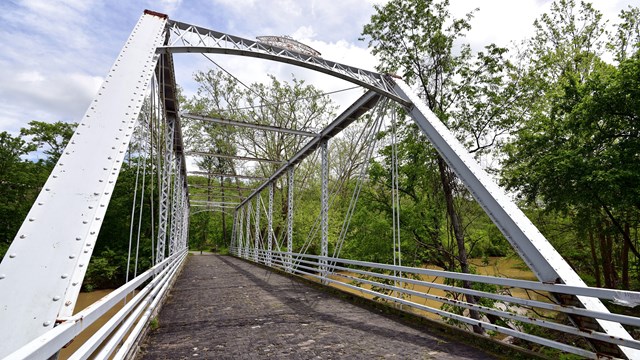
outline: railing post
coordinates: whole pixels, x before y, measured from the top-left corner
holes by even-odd
[[[320,272],[323,279],[323,283],[326,283],[327,269],[328,241],[328,139],[321,143],[321,251],[319,265]]]
[[[273,230],[273,209],[274,187],[274,182],[271,182],[269,186],[269,196],[267,214],[267,223],[268,221],[267,230],[267,266],[272,266],[272,252]]]
[[[256,202],[255,209],[255,227],[254,248],[254,252],[253,257],[255,262],[258,262],[259,237],[260,235],[260,200],[261,198],[259,194],[257,195],[255,199],[255,204]]]
[[[288,186],[287,190],[288,192],[287,201],[288,205],[287,222],[287,245],[286,264],[288,272],[293,272],[292,256],[293,246],[293,208],[294,174],[294,170],[293,166],[288,169]]]

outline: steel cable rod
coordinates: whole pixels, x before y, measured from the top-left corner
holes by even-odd
[[[311,245],[317,234],[320,229],[321,217],[321,211],[316,218],[302,247],[300,253],[305,253]],[[340,182],[333,184],[330,190],[330,198],[329,207],[333,206],[338,197],[336,195],[342,188],[346,180],[344,177]],[[376,103],[370,111],[373,112],[377,111],[382,105],[383,101],[381,101]],[[359,136],[358,141],[361,139],[364,132],[361,132]],[[317,156],[317,152],[314,152],[316,156]],[[298,257],[294,260],[297,261]]]
[[[140,243],[142,222],[143,216],[144,202],[145,190],[146,178],[147,160],[146,141],[146,121],[147,117],[145,117],[145,122],[140,128],[143,138],[141,144],[142,148],[143,160],[143,166],[142,187],[140,201],[139,218],[137,231],[136,250],[134,270],[134,279],[137,275],[139,255],[139,247]]]
[[[381,110],[378,110],[378,115],[375,119],[373,125],[369,128],[371,129],[365,139],[365,143],[369,143],[360,171],[347,211],[336,246],[334,249],[333,258],[338,257],[346,237],[347,232],[357,204],[364,180],[370,159],[377,143],[376,134],[381,130],[383,115],[387,104],[385,99],[383,104],[380,105]]]
[[[127,260],[127,266],[126,271],[125,282],[129,282],[129,276],[130,268],[133,233],[135,218],[135,210],[137,199],[137,195],[139,179],[140,165],[140,160],[138,157],[134,189],[134,194],[132,204],[131,217],[129,233],[128,253]],[[129,149],[129,155],[130,157],[134,146],[134,141],[131,141]],[[140,127],[139,126],[139,121],[136,122],[136,128]],[[137,137],[139,141],[139,132],[136,137]]]

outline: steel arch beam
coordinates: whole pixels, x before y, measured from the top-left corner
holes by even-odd
[[[171,39],[168,46],[159,47],[158,52],[163,53],[206,53],[245,56],[281,62],[316,71],[342,79],[364,87],[404,105],[409,105],[404,98],[398,96],[387,76],[382,74],[323,59],[323,58],[295,52],[291,50],[228,34],[209,29],[176,21],[169,21]],[[180,41],[184,46],[177,45]]]

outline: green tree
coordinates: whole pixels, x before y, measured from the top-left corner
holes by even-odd
[[[506,156],[503,162],[503,180],[507,187],[516,191],[531,204],[541,203],[546,209],[572,215],[575,231],[590,242],[583,248],[590,250],[592,274],[600,285],[600,266],[606,287],[629,287],[629,269],[628,254],[630,250],[638,257],[638,253],[631,239],[631,229],[637,232],[637,205],[639,180],[638,161],[638,62],[637,54],[615,66],[603,62],[600,57],[605,48],[605,31],[602,15],[588,3],[581,3],[579,7],[571,0],[561,0],[553,3],[550,14],[544,14],[535,24],[537,33],[528,43],[525,59],[527,65],[523,76],[528,92],[527,118],[505,149]],[[617,58],[624,59],[623,52],[618,46]],[[610,43],[620,45],[620,34]],[[618,270],[622,276],[622,282],[618,282]]]
[[[382,6],[375,6],[376,12],[363,30],[363,35],[369,38],[369,45],[375,55],[379,56],[381,63],[379,70],[390,73],[401,72],[404,79],[417,87],[419,94],[436,116],[466,144],[471,152],[485,152],[495,144],[497,139],[512,125],[514,119],[509,105],[517,95],[517,91],[507,88],[510,65],[504,57],[506,50],[491,44],[475,55],[467,44],[461,44],[458,50],[456,45],[471,27],[469,21],[474,13],[469,13],[463,18],[453,18],[448,9],[449,1],[419,0],[393,0]],[[433,169],[439,175],[427,177],[439,182],[442,190],[444,205],[457,250],[455,258],[462,272],[470,272],[465,235],[464,220],[455,198],[461,198],[465,191],[442,157],[432,151],[422,152],[428,155],[425,162],[408,165]],[[424,147],[427,143],[423,135],[411,137]],[[479,313],[472,311],[471,317],[479,318]],[[426,224],[432,223],[425,217],[421,221]],[[468,296],[466,301],[475,302],[472,296]],[[478,333],[483,331],[479,328],[474,328]],[[466,281],[463,286],[471,287]]]
[[[50,123],[38,121],[30,121],[28,128],[21,129],[21,136],[26,137],[31,137],[30,142],[42,150],[46,157],[45,161],[47,165],[52,167],[58,160],[67,144],[74,132],[78,124],[72,123],[60,122]]]
[[[3,256],[18,230],[39,193],[50,172],[63,150],[75,129],[76,125],[62,122],[48,123],[36,121],[31,121],[28,128],[22,128],[19,135],[15,137],[6,132],[0,133],[0,256]],[[30,159],[38,157],[36,150],[42,149],[45,157],[35,161]]]

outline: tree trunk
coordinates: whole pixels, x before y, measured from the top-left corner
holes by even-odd
[[[629,278],[629,251],[630,249],[628,241],[623,241],[623,245],[621,253],[621,260],[622,284],[622,288],[626,290],[630,289]],[[625,229],[626,237],[630,239],[630,226],[628,222],[625,225]]]
[[[594,271],[594,275],[596,282],[596,286],[598,287],[602,287],[601,277],[600,272],[600,263],[599,263],[596,251],[596,246],[593,233],[593,229],[589,229],[589,237],[591,254],[593,265]]]
[[[598,234],[600,249],[603,271],[604,282],[606,288],[613,288],[612,280],[613,278],[612,273],[611,252],[612,248],[608,247],[606,236],[603,228],[601,223],[598,223]]]
[[[439,155],[438,160],[438,165],[445,199],[448,216],[449,216],[456,241],[458,250],[458,259],[463,273],[470,273],[469,269],[467,253],[465,247],[464,234],[460,218],[454,207],[454,201],[453,190],[451,185],[453,180],[447,165]],[[480,319],[480,313],[476,310],[470,310],[469,313],[471,318],[478,320]],[[476,298],[471,295],[465,295],[466,301],[470,304],[476,304],[477,302]],[[475,325],[473,327],[475,333],[481,334],[485,332],[482,327]],[[469,289],[471,288],[471,283],[468,281],[463,281],[463,287]]]

